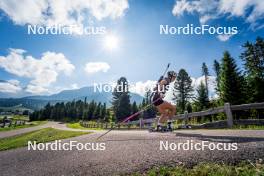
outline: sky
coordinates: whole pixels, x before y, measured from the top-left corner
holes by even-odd
[[[213,66],[213,60],[221,60],[224,51],[228,50],[241,69],[243,64],[239,57],[243,50],[242,45],[247,41],[254,42],[257,36],[264,36],[264,0],[198,0],[194,1],[180,0],[158,0],[154,1],[148,0],[77,0],[73,1],[67,0],[0,0],[0,96],[6,94],[10,96],[41,95],[51,94],[67,89],[74,89],[99,83],[112,83],[122,76],[126,77],[132,85],[141,87],[145,85],[154,84],[164,70],[168,63],[171,63],[171,70],[179,71],[183,67],[198,85],[201,78],[201,68],[203,61],[208,65],[210,74],[214,77]],[[171,27],[185,26],[190,23],[195,26],[208,25],[216,27],[237,27],[239,33],[232,35],[203,34],[205,35],[160,34],[160,25],[167,25]],[[75,33],[71,35],[35,34],[28,34],[28,25],[37,25],[44,28],[54,25],[60,25],[64,27],[74,25],[80,27],[86,26],[101,27],[105,29],[102,34],[82,35]],[[143,95],[142,91],[134,89],[134,91]]]

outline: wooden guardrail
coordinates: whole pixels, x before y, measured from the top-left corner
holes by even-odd
[[[186,110],[184,114],[175,115],[172,120],[176,121],[177,120],[184,120],[186,121],[191,118],[195,117],[199,117],[221,113],[225,113],[227,118],[226,121],[221,121],[221,125],[224,122],[226,122],[228,128],[232,127],[234,123],[233,116],[232,112],[235,111],[247,110],[258,109],[264,109],[264,102],[260,103],[243,104],[239,105],[230,105],[230,103],[225,103],[224,106],[209,109],[204,111],[188,113]],[[145,119],[141,119],[134,121],[130,121],[126,123],[121,124],[117,124],[115,128],[118,129],[132,129],[135,127],[142,129],[146,127],[145,126],[149,127],[150,126],[157,121],[157,118]],[[114,127],[114,124],[100,123],[90,124],[86,122],[82,122],[81,125],[85,127],[92,128],[104,128],[109,129]],[[237,120],[236,119],[235,124],[240,124],[238,123],[245,124],[256,124],[258,120],[259,119],[247,119],[245,120]],[[260,120],[260,125],[264,122]],[[217,121],[213,123],[217,123],[219,121]]]
[[[194,117],[199,117],[216,114],[221,113],[225,113],[227,117],[226,123],[227,121],[227,127],[231,128],[233,125],[234,124],[232,111],[250,110],[255,109],[264,109],[264,102],[261,103],[256,103],[237,105],[230,105],[230,103],[225,103],[224,106],[213,108],[208,109],[208,110],[197,112],[188,113],[186,110],[184,114],[175,115],[173,118],[174,122],[176,120],[182,119],[180,120],[187,120]],[[128,123],[134,123],[132,124],[138,123],[141,125],[139,126],[144,126],[144,124],[150,123],[154,123],[156,120],[156,118],[152,119],[145,119],[147,120],[140,119],[139,121],[131,122]],[[241,120],[239,121],[236,122],[239,123],[241,121],[241,123],[245,123]],[[250,121],[246,122],[249,124]],[[255,121],[254,121],[255,123],[257,122]]]

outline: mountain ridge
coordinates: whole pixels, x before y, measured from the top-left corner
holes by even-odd
[[[22,104],[25,107],[32,109],[40,109],[45,106],[48,102],[54,104],[58,102],[64,102],[76,100],[83,100],[86,98],[88,102],[92,101],[93,100],[97,102],[106,103],[108,107],[111,105],[112,96],[112,92],[94,92],[92,87],[86,86],[88,87],[83,87],[78,89],[74,89],[64,90],[58,93],[49,95],[37,95],[27,96],[19,98],[12,97],[6,98],[7,97],[1,98],[0,99],[0,106],[13,106],[18,104]],[[137,104],[141,103],[143,99],[143,97],[138,94],[134,93],[130,93],[131,97],[130,101],[132,102],[136,101]]]

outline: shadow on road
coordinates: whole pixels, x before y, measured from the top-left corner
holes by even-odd
[[[264,141],[264,138],[258,137],[252,137],[234,136],[215,136],[211,135],[195,134],[177,133],[176,132],[176,136],[181,137],[191,137],[195,138],[199,140],[203,140],[215,142],[221,142],[225,143],[230,142],[244,143],[247,142],[259,142]]]

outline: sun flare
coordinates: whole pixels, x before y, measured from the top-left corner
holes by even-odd
[[[104,44],[106,49],[110,50],[114,50],[118,48],[119,44],[119,40],[116,36],[112,35],[109,35],[105,37]]]

